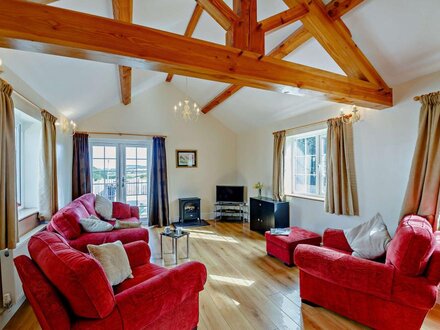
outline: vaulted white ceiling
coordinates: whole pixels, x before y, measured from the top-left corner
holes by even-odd
[[[432,72],[440,71],[440,21],[438,17],[440,10],[440,0],[403,1],[399,0],[366,0],[362,4],[343,17],[356,43],[391,87],[401,83]],[[37,92],[69,118],[78,119],[103,110],[120,102],[119,80],[116,65],[4,49],[0,49],[0,56],[5,64]],[[289,95],[249,88],[244,88],[208,114],[213,116],[235,131],[241,131],[261,126],[266,123],[325,106],[328,102],[304,96]],[[133,23],[177,33],[183,34],[196,2],[192,0],[134,0]],[[344,74],[339,67],[315,40],[311,40],[284,59],[290,61]],[[110,0],[61,0],[51,5],[112,18],[112,9]],[[225,88],[228,84],[188,78],[188,95],[203,106]],[[224,44],[225,31],[204,11],[192,37],[218,43]],[[166,74],[133,69],[133,96],[151,87],[164,82]],[[288,9],[282,0],[258,0],[258,20]],[[301,23],[295,23],[266,37],[266,52],[270,50],[298,27]],[[175,76],[171,83],[181,90],[186,91],[186,78]],[[227,5],[232,6],[232,0],[226,0]]]

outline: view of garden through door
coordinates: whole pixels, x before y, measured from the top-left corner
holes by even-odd
[[[139,207],[141,221],[147,221],[148,213],[148,194],[150,169],[151,141],[138,141],[124,140],[102,139],[90,139],[90,151],[92,182],[92,192],[105,197],[113,201],[118,201]]]

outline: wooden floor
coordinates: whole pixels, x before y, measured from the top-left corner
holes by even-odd
[[[363,326],[322,308],[316,308],[301,304],[299,295],[298,268],[289,268],[277,260],[266,255],[264,236],[250,231],[248,226],[237,223],[218,223],[210,222],[211,226],[201,227],[190,229],[190,260],[197,260],[205,263],[209,274],[205,289],[200,295],[200,318],[199,329],[304,329],[366,329]],[[5,329],[40,329],[32,309],[26,302],[9,323]],[[150,244],[152,251],[152,262],[172,268],[174,260],[172,254],[165,254],[165,260],[160,259],[159,229],[150,230],[151,237]],[[423,325],[424,330],[440,328],[440,304],[436,306],[428,315]],[[179,255],[184,258],[186,250],[186,241],[182,238],[179,242]],[[164,245],[166,252],[171,250],[171,243],[167,240]],[[179,263],[185,262],[189,259],[180,259]]]

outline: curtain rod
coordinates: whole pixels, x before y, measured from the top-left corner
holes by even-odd
[[[19,92],[14,89],[13,88],[13,93],[14,93],[21,98],[33,106],[41,111],[45,110],[44,109],[40,107],[23,95]]]
[[[423,96],[431,94],[440,93],[440,91],[436,92],[434,92],[430,93],[417,96],[416,96],[412,99],[415,101],[420,101]]]
[[[276,131],[272,133],[275,134],[279,132],[293,130],[299,129],[311,126],[314,126],[319,124],[326,123],[329,119],[325,120],[323,120],[319,121],[304,125],[295,127],[289,128],[279,131]],[[343,116],[344,118],[348,118],[352,117],[351,113]]]
[[[126,133],[110,132],[92,132],[80,131],[76,131],[75,133],[95,135],[116,135],[123,136],[121,135],[128,136],[133,136],[152,137],[160,137],[167,138],[167,136],[163,135],[145,134]]]

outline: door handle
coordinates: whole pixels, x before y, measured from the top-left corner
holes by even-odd
[[[121,185],[123,189],[125,186],[125,177],[122,177],[121,180]]]

